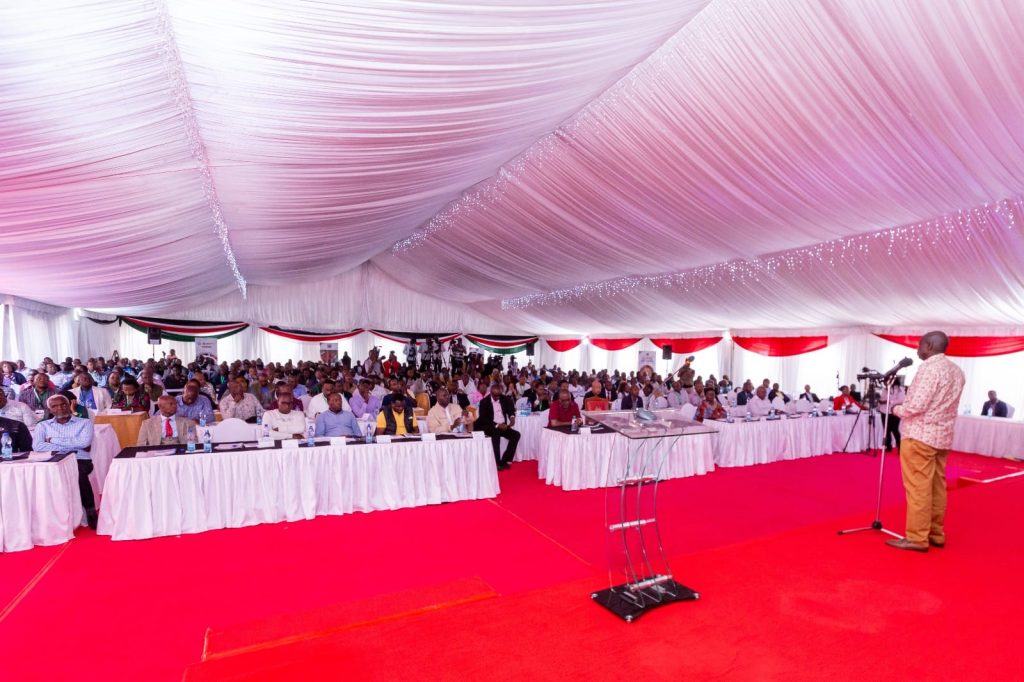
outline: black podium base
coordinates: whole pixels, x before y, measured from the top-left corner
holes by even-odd
[[[670,580],[635,592],[628,590],[628,584],[619,585],[591,594],[593,600],[627,622],[632,622],[648,611],[661,606],[680,601],[690,601],[699,599],[699,593],[677,582]]]

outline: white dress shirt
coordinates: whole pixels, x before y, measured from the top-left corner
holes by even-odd
[[[263,423],[272,430],[282,434],[290,435],[295,434],[305,434],[306,430],[306,421],[304,413],[293,409],[288,414],[283,414],[278,410],[274,409],[266,412],[263,417]]]
[[[9,399],[4,407],[0,409],[0,417],[12,419],[23,422],[26,426],[31,427],[36,426],[37,420],[35,414],[27,404],[16,400]]]
[[[766,398],[761,398],[756,395],[748,401],[746,406],[754,418],[767,416],[773,407],[772,403]]]

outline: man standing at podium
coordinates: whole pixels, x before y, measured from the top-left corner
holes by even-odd
[[[916,354],[924,361],[907,392],[905,402],[893,408],[893,413],[901,419],[902,441],[900,447],[900,461],[907,498],[906,538],[886,541],[891,547],[927,553],[929,546],[940,548],[945,545],[944,524],[947,496],[945,471],[947,454],[952,445],[957,409],[965,381],[963,372],[944,355],[950,339],[942,331],[933,331],[921,337]]]

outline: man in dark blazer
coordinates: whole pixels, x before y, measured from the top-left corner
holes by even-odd
[[[513,428],[515,423],[515,407],[511,397],[503,395],[500,384],[495,383],[490,386],[489,394],[480,401],[478,408],[478,417],[474,424],[474,428],[482,430],[486,436],[491,437],[495,461],[499,470],[508,469],[514,458],[518,443],[520,439],[520,433]],[[501,447],[500,442],[502,438],[508,439],[508,445],[504,456],[501,455]]]
[[[30,452],[32,449],[32,437],[28,428],[23,422],[17,420],[0,417],[0,433],[5,432],[9,434],[12,440],[12,453]]]
[[[1007,403],[997,399],[997,395],[995,391],[989,391],[988,396],[989,400],[984,404],[981,413],[982,417],[989,414],[993,417],[999,417],[1006,418],[1008,415]]]
[[[813,404],[820,402],[817,394],[812,392],[810,385],[805,385],[805,391],[799,397],[799,399],[807,400],[809,402]]]
[[[620,405],[620,410],[634,410],[639,408],[643,408],[643,402],[640,393],[639,387],[635,385],[629,385],[627,393],[621,398]]]

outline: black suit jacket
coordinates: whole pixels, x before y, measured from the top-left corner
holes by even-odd
[[[746,404],[754,395],[745,391],[741,391],[737,394],[736,401],[738,406],[746,405]]]
[[[632,410],[643,407],[643,397],[639,395],[636,398],[636,402],[635,404],[632,395],[626,395],[621,399],[620,406],[620,410]]]
[[[479,402],[477,420],[474,426],[477,428],[482,428],[485,434],[491,436],[496,429],[496,425],[504,421],[499,414],[497,421],[496,421],[491,397],[489,393]],[[510,423],[515,415],[515,408],[513,400],[508,396],[502,395],[499,399],[503,415]]]
[[[985,402],[981,413],[983,417],[991,411],[992,417],[1007,417],[1007,407],[1006,403],[998,399],[994,404],[991,401]]]
[[[821,402],[816,394],[817,393],[805,393],[800,394],[800,399],[805,399],[813,403]]]
[[[23,452],[30,452],[32,449],[32,439],[28,427],[21,421],[0,417],[0,431],[6,432],[10,434],[12,439],[12,449],[14,453]]]

